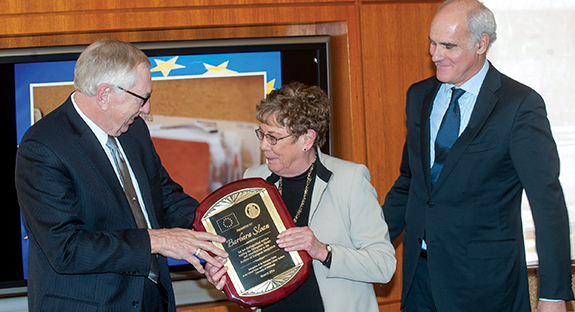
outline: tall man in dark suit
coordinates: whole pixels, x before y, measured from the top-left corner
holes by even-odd
[[[454,0],[443,3],[432,20],[429,34],[431,59],[437,67],[435,76],[412,85],[406,96],[407,134],[399,176],[386,197],[383,208],[393,241],[403,232],[404,251],[402,308],[407,311],[531,311],[520,209],[522,190],[526,191],[531,206],[536,228],[536,241],[539,259],[539,311],[565,311],[565,300],[572,300],[568,213],[559,180],[559,162],[556,145],[552,136],[543,99],[533,90],[501,74],[486,58],[487,50],[496,38],[496,25],[492,12],[477,0]]]
[[[138,117],[140,113],[149,114],[152,85],[148,59],[144,53],[131,44],[105,39],[91,44],[80,56],[75,68],[75,92],[59,107],[31,127],[22,140],[17,154],[16,185],[25,228],[30,239],[28,292],[29,311],[175,311],[175,302],[166,257],[188,260],[201,274],[205,271],[195,255],[215,266],[223,265],[207,253],[226,258],[226,253],[215,247],[210,241],[225,242],[222,237],[190,230],[198,202],[185,194],[180,186],[170,179],[155,150],[145,123]]]

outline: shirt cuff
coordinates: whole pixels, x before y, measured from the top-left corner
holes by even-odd
[[[553,299],[539,298],[540,302],[541,301],[558,302],[563,301],[565,300],[557,299]]]

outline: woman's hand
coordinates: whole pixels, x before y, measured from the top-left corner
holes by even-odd
[[[224,265],[228,258],[216,257],[216,259],[221,263],[222,267],[217,267],[209,263],[205,263],[205,275],[208,281],[215,286],[217,290],[222,290],[226,282],[226,278],[225,274],[227,271],[227,266]]]
[[[283,248],[286,252],[305,250],[314,259],[321,261],[323,261],[327,258],[328,252],[325,244],[319,241],[315,236],[312,230],[308,227],[293,227],[279,234],[276,242],[280,248]]]
[[[223,267],[218,268],[206,262],[205,271],[205,275],[208,281],[216,287],[216,289],[221,291],[225,285],[226,279],[225,273],[227,272],[227,267],[224,265],[228,258],[216,257],[216,260],[221,261]],[[251,307],[251,310],[255,311],[259,307]]]

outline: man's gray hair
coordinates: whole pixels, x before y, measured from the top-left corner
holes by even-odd
[[[484,5],[481,1],[473,0],[445,0],[438,9],[439,10],[448,4],[454,2],[471,2],[475,4],[473,8],[468,11],[467,18],[470,40],[470,49],[476,45],[480,41],[482,36],[485,32],[489,37],[489,43],[488,50],[497,39],[497,35],[496,31],[497,27],[495,17],[491,10]]]
[[[102,39],[93,43],[86,48],[79,57],[75,67],[74,76],[74,85],[76,90],[88,96],[92,96],[96,95],[98,86],[104,83],[109,84],[114,87],[130,88],[136,83],[137,77],[137,66],[142,63],[149,65],[150,63],[148,58],[140,49],[129,43],[108,39]]]

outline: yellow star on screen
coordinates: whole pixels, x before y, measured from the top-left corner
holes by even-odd
[[[151,69],[151,72],[155,72],[159,71],[162,72],[163,76],[166,77],[169,75],[170,71],[174,69],[185,68],[185,66],[177,64],[176,63],[178,56],[176,56],[171,59],[167,61],[163,61],[158,59],[154,59],[155,63],[156,62],[157,66]]]
[[[229,61],[227,61],[217,66],[215,66],[205,63],[203,63],[207,71],[202,75],[208,75],[225,74],[229,74],[238,73],[235,71],[227,69],[227,64],[228,66]]]
[[[268,94],[273,90],[274,90],[275,79],[273,79],[266,84],[267,90],[267,94]]]

